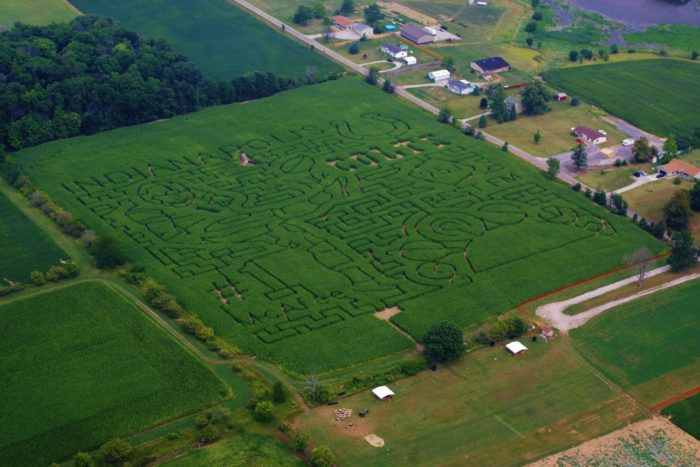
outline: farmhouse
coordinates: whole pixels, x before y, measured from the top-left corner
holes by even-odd
[[[429,79],[436,81],[447,79],[449,79],[451,75],[449,71],[445,69],[440,69],[442,70],[437,70],[429,72],[428,75]]]
[[[401,29],[401,36],[408,40],[417,44],[421,44],[430,43],[434,42],[435,36],[432,32],[422,28],[410,24]]]
[[[512,355],[519,356],[524,354],[528,349],[521,342],[517,341],[512,341],[505,346],[506,350]]]
[[[380,386],[373,389],[372,392],[379,400],[383,400],[392,399],[395,394],[393,391],[386,386]]]
[[[673,159],[672,161],[659,167],[659,174],[665,175],[676,176],[691,180],[695,179],[700,181],[700,169],[689,163],[678,159]]]
[[[456,94],[462,95],[466,95],[470,94],[474,91],[474,87],[466,80],[456,80],[450,79],[447,83],[446,88],[450,91]]]
[[[373,28],[366,24],[362,23],[354,23],[350,28],[351,30],[361,37],[365,36],[366,37],[370,37],[373,33]]]
[[[417,58],[414,56],[406,56],[408,57],[404,57],[403,60],[404,61],[406,65],[413,65],[417,64]]]
[[[522,103],[520,99],[516,97],[512,96],[508,96],[505,100],[505,104],[507,109],[511,112],[513,108],[518,113],[522,113]]]
[[[332,17],[332,21],[333,23],[338,29],[343,30],[347,30],[354,24],[353,21],[348,18],[344,16],[338,15]]]
[[[480,60],[475,61],[470,63],[470,67],[477,72],[481,74],[489,74],[502,72],[509,71],[511,67],[509,63],[505,61],[502,57],[494,56],[496,57],[490,57]]]
[[[567,98],[568,97],[566,93],[562,92],[560,92],[554,95],[554,99],[559,102],[565,101]]]
[[[606,135],[598,131],[592,129],[586,126],[577,126],[572,130],[578,137],[582,139],[586,142],[590,144],[599,144],[606,143],[607,139]]]
[[[380,48],[381,51],[387,54],[396,59],[401,58],[407,57],[408,51],[403,49],[397,45],[391,44],[383,44]]]

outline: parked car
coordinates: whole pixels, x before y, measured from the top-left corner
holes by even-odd
[[[637,171],[632,174],[636,177],[640,177],[645,176],[647,175],[645,171]]]
[[[634,144],[634,140],[631,138],[627,138],[622,141],[622,146],[627,147],[631,146]]]
[[[667,175],[663,172],[661,172],[657,174],[656,178],[659,179],[664,177]]]

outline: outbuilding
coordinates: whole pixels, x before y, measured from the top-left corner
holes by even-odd
[[[372,393],[380,400],[387,400],[387,399],[391,400],[395,394],[393,391],[386,386],[380,386],[373,389],[372,388]]]
[[[445,69],[440,69],[442,70],[437,70],[429,72],[428,75],[429,79],[433,81],[438,81],[446,79],[449,79],[451,75],[449,71]]]
[[[403,60],[406,65],[413,65],[417,64],[417,58],[414,56],[407,56],[403,58]]]
[[[381,51],[387,54],[396,59],[403,58],[408,56],[408,51],[404,49],[397,45],[385,43],[380,48]]]
[[[353,24],[353,21],[348,18],[344,16],[338,15],[331,17],[333,23],[338,29],[342,30],[346,30],[350,28]]]
[[[467,95],[473,93],[474,88],[468,81],[464,80],[457,80],[449,79],[447,83],[446,88],[450,91],[456,94],[463,95]]]
[[[354,32],[361,37],[365,37],[369,38],[373,33],[373,28],[367,24],[361,23],[355,23],[349,28]]]
[[[517,341],[512,341],[505,346],[506,350],[512,355],[517,356],[523,355],[528,350],[526,346],[524,346],[521,342]]]
[[[493,57],[488,57],[484,59],[478,60],[470,63],[470,67],[477,72],[481,74],[489,74],[502,72],[509,71],[511,67],[509,63],[505,61],[502,57],[495,56]]]
[[[554,99],[559,102],[565,101],[567,98],[568,97],[566,93],[562,92],[561,92],[554,94]]]
[[[434,42],[435,38],[435,34],[431,31],[410,24],[401,29],[401,36],[406,39],[417,44],[421,44],[430,43]]]

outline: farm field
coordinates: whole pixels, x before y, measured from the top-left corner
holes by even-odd
[[[158,422],[210,404],[221,399],[228,392],[224,384],[124,297],[99,282],[85,282],[0,304],[0,324],[5,331],[0,356],[1,392],[6,403],[0,405],[0,418],[7,422],[0,429],[0,465],[43,465],[72,456],[77,450],[95,447],[112,438],[130,433]]]
[[[16,159],[30,178],[94,229],[117,237],[130,258],[173,292],[182,303],[236,345],[299,372],[322,371],[345,366],[411,348],[410,341],[371,313],[395,305],[402,309],[391,320],[418,338],[435,322],[448,319],[464,327],[503,312],[526,299],[622,264],[623,255],[644,244],[657,253],[664,247],[623,218],[613,216],[570,189],[545,180],[538,171],[486,143],[469,138],[387,94],[356,79],[345,79],[294,90],[250,103],[215,107],[167,121],[54,142],[19,152]],[[241,167],[238,156],[242,150],[259,164]]]
[[[60,22],[69,21],[80,13],[68,3],[68,0],[3,0],[0,9],[0,31],[11,28],[15,21],[19,21],[27,24],[38,25],[44,25],[53,22]]]
[[[581,125],[589,126],[590,128],[606,130],[608,134],[608,142],[598,147],[605,147],[620,144],[625,137],[625,135],[595,114],[589,105],[581,104],[575,107],[571,106],[569,102],[550,102],[551,111],[543,115],[535,116],[519,115],[515,121],[499,124],[489,117],[489,124],[485,131],[526,151],[535,156],[546,157],[572,150],[577,144],[571,133],[571,128]],[[533,136],[539,130],[542,137],[540,144],[534,144]]]
[[[676,425],[696,438],[700,439],[700,394],[696,394],[692,396],[671,405],[663,409],[661,413],[664,415],[671,416],[671,421]]]
[[[623,197],[629,204],[630,209],[649,221],[657,222],[663,219],[663,207],[671,198],[675,192],[681,189],[691,190],[694,183],[683,179],[680,185],[675,185],[672,178],[665,179],[646,184],[622,194]],[[693,212],[688,229],[692,232],[696,242],[700,240],[700,213]]]
[[[671,133],[690,133],[697,127],[700,119],[700,101],[689,96],[697,96],[697,77],[700,73],[700,64],[676,60],[640,60],[547,71],[543,76],[547,82],[566,91],[572,95],[578,96],[639,127],[663,137]]]
[[[697,312],[697,299],[700,294],[700,280],[695,280],[650,295],[607,311],[580,328],[571,330],[572,340],[582,355],[609,378],[624,388],[633,396],[649,407],[683,393],[700,385],[700,342],[697,338],[698,317]]]
[[[391,402],[377,401],[369,390],[341,399],[338,406],[320,406],[301,415],[294,420],[316,442],[326,444],[334,450],[339,465],[383,466],[388,465],[520,465],[582,442],[642,417],[637,408],[610,388],[593,374],[572,348],[568,338],[546,342],[523,341],[530,350],[522,357],[509,357],[501,345],[468,353],[459,361],[447,368],[423,372],[413,377],[389,384],[396,395]],[[336,422],[331,410],[337,407],[352,408],[353,417],[343,422]],[[385,441],[383,448],[372,447],[363,438],[374,433]],[[365,419],[354,416],[362,408],[370,409]],[[346,429],[348,422],[354,425]]]
[[[268,466],[301,467],[306,465],[291,452],[289,448],[279,441],[270,436],[253,433],[246,433],[239,436],[232,436],[212,445],[193,451],[173,461],[162,464],[171,467],[230,466],[239,466],[262,467]]]
[[[50,266],[58,264],[60,259],[69,259],[68,255],[64,252],[41,230],[16,207],[0,192],[0,261],[0,287],[6,285],[5,279],[17,282],[30,283],[29,273],[36,270],[46,272]]]
[[[236,76],[255,71],[267,72],[272,71],[280,75],[300,77],[304,75],[308,67],[313,67],[321,72],[341,70],[339,66],[271,28],[234,4],[225,0],[132,0],[117,2],[110,0],[71,0],[72,4],[86,14],[98,14],[116,19],[127,28],[149,37],[167,39],[175,50],[185,55],[209,77],[222,80],[229,80]]]

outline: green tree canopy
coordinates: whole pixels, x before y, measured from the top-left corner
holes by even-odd
[[[687,231],[681,231],[679,232],[675,232],[672,236],[673,245],[671,254],[669,257],[668,262],[672,272],[678,272],[690,268],[697,262],[698,256],[698,248],[694,246],[691,234]]]
[[[574,148],[573,153],[571,157],[575,167],[579,170],[588,166],[587,158],[587,153],[586,148],[582,144],[578,144],[577,148]]]
[[[666,224],[669,229],[678,231],[686,229],[689,223],[692,214],[690,206],[690,201],[689,192],[686,190],[678,190],[672,197],[663,208],[664,218]]]
[[[509,115],[505,102],[506,95],[503,89],[500,85],[498,85],[492,88],[492,92],[489,98],[489,108],[494,119],[499,123],[501,123],[507,120]]]
[[[369,26],[375,27],[380,20],[384,18],[384,14],[382,13],[380,8],[377,3],[373,3],[364,8],[364,14],[365,20]]]
[[[354,0],[343,0],[343,1],[339,10],[339,12],[343,15],[349,15],[353,13],[355,7]]]
[[[449,362],[458,359],[464,353],[463,332],[455,325],[448,322],[442,322],[430,327],[423,337],[422,342],[424,346],[424,352],[426,356],[430,361],[439,362]]]
[[[550,99],[550,96],[541,82],[536,82],[535,85],[527,88],[521,93],[523,112],[528,115],[541,115],[552,109],[547,104]]]
[[[311,456],[311,462],[314,467],[328,467],[332,466],[335,461],[335,458],[333,453],[329,447],[324,445],[321,445],[314,449],[313,450]]]

